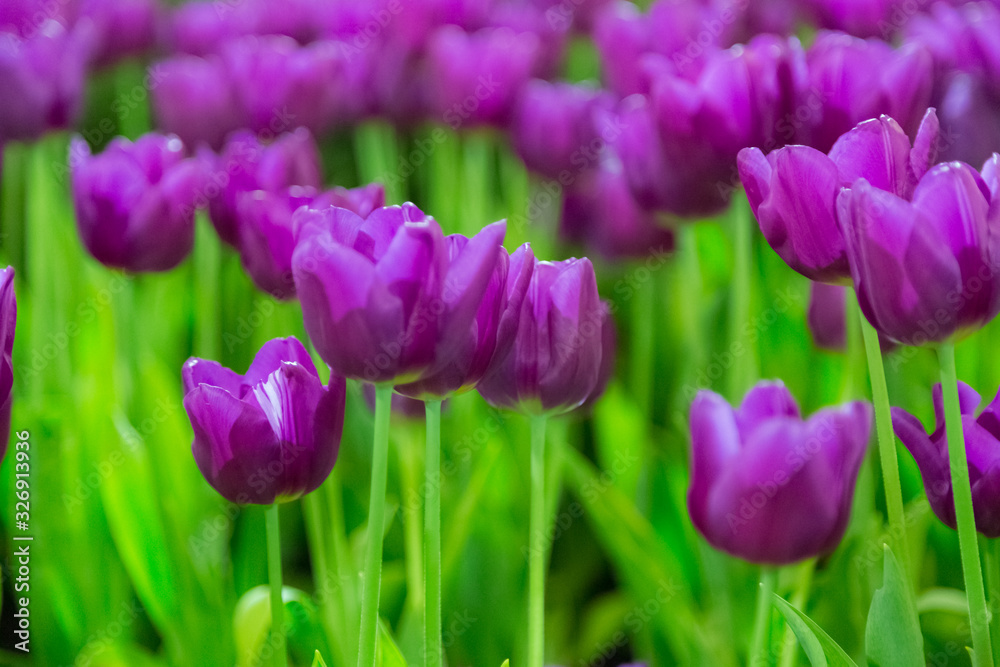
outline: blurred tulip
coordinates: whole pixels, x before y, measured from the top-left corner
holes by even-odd
[[[898,343],[913,345],[954,340],[987,324],[1000,310],[1000,239],[995,232],[1000,208],[997,162],[1000,157],[994,156],[981,175],[966,164],[957,162],[939,164],[928,171],[917,184],[911,201],[873,186],[862,177],[837,198],[838,217],[845,239],[851,272],[863,314],[878,331]]]
[[[96,66],[105,66],[112,64],[126,56],[139,55],[151,49],[157,39],[158,6],[155,0],[82,0],[80,12],[82,18],[93,22],[95,29],[95,52],[93,58]]]
[[[215,54],[205,58],[181,55],[154,64],[150,67],[149,78],[157,84],[150,87],[151,103],[158,125],[163,131],[177,134],[187,145],[196,146],[203,142],[216,149],[221,148],[227,135],[232,131],[249,126],[249,119],[234,88],[229,72],[224,62]]]
[[[1000,538],[1000,394],[977,417],[975,413],[981,401],[980,395],[960,380],[958,390],[971,487],[976,529],[988,538]],[[936,516],[953,530],[957,526],[945,426],[942,386],[938,383],[933,392],[936,420],[935,430],[929,435],[917,419],[901,408],[892,407],[893,426],[897,435],[913,456],[920,470],[928,500]]]
[[[215,196],[210,198],[209,207],[210,218],[220,237],[232,246],[238,245],[239,232],[237,213],[237,201],[243,193],[258,190],[274,193],[293,186],[304,186],[318,188],[321,184],[320,160],[314,140],[308,130],[302,128],[280,136],[273,143],[265,144],[254,134],[246,131],[234,133],[218,156],[207,154],[205,160],[210,165],[211,179],[217,186]]]
[[[793,397],[781,382],[763,381],[750,390],[736,410],[720,396],[706,389],[699,392],[691,407],[692,471],[687,504],[694,525],[712,546],[750,562],[781,565],[828,553],[837,547],[847,527],[856,479],[869,441],[873,417],[871,406],[861,402],[826,408],[803,420]]]
[[[826,152],[841,135],[859,123],[883,114],[894,118],[908,135],[913,135],[930,102],[932,78],[932,62],[929,52],[921,46],[910,44],[897,49],[878,39],[864,40],[841,33],[824,32],[819,35],[807,53],[810,90],[818,97],[818,107],[809,110],[804,143]]]
[[[79,113],[84,86],[85,72],[92,47],[92,32],[82,29],[75,29],[70,32],[53,20],[45,20],[30,37],[22,38],[13,33],[0,33],[0,88],[4,91],[0,98],[0,144],[10,141],[32,141],[48,130],[66,128],[74,123]]]
[[[194,238],[194,210],[199,191],[203,186],[204,172],[199,160],[184,158],[184,146],[176,136],[148,134],[133,142],[116,137],[101,155],[92,156],[88,145],[81,137],[74,138],[71,148],[73,198],[79,232],[85,246],[95,259],[108,266],[135,272],[168,270],[178,265],[191,251]]]
[[[815,281],[811,283],[810,298],[807,315],[808,325],[816,347],[827,350],[836,351],[845,351],[847,339],[845,310],[846,306],[847,286],[826,284]]]
[[[307,351],[294,337],[269,341],[261,348],[245,375],[240,375],[213,361],[190,358],[183,367],[184,405],[194,430],[193,454],[200,470],[212,487],[228,500],[240,504],[268,504],[291,501],[317,488],[329,475],[337,458],[344,421],[346,381],[334,373],[325,388]]]
[[[596,170],[582,175],[566,191],[563,203],[560,234],[569,241],[583,244],[587,250],[596,252],[609,260],[654,256],[660,261],[674,249],[674,231],[661,225],[653,213],[641,208],[632,197],[620,165],[615,157],[605,158]]]
[[[529,252],[512,256],[510,273],[517,274],[527,269],[521,263],[535,262],[527,293],[519,312],[514,312],[517,328],[513,344],[506,354],[497,358],[478,387],[480,394],[494,407],[511,409],[531,414],[559,414],[580,406],[594,391],[600,377],[606,309],[599,299],[593,266],[588,259],[571,259],[560,262],[536,261]]]
[[[13,374],[12,353],[15,334],[17,309],[14,285],[14,269],[10,266],[0,271],[0,347],[1,358],[0,356],[0,461],[2,461],[7,449],[10,431],[11,419],[12,392],[14,379]]]
[[[294,186],[278,191],[256,190],[240,194],[238,198],[238,224],[240,256],[245,269],[259,288],[281,301],[295,297],[295,286],[292,271],[292,257],[295,246],[295,230],[292,216],[299,207],[323,208],[331,205],[349,210],[366,218],[374,209],[384,205],[384,191],[379,184],[353,190],[342,188],[319,194],[312,187]]]
[[[539,39],[533,33],[516,33],[509,29],[484,29],[470,35],[455,26],[444,26],[429,38],[426,66],[433,74],[426,83],[430,110],[436,117],[454,128],[488,124],[504,127],[510,121],[516,98],[533,73],[539,52]]]
[[[818,25],[824,28],[841,31],[859,37],[880,37],[886,40],[892,38],[892,28],[900,27],[890,21],[892,10],[899,5],[898,0],[811,0],[812,9],[815,14]]]
[[[604,147],[606,142],[600,134],[594,111],[597,106],[611,107],[611,102],[605,94],[579,86],[563,83],[551,83],[540,80],[532,80],[524,88],[517,102],[510,130],[513,147],[529,169],[551,178],[558,178],[563,171],[573,174],[594,167],[595,157]]]
[[[837,218],[836,200],[839,190],[863,177],[874,186],[905,198],[910,196],[916,184],[934,161],[938,140],[938,122],[933,110],[928,110],[911,149],[909,138],[894,120],[885,116],[864,122],[839,138],[828,155],[807,146],[787,146],[765,155],[758,148],[746,148],[739,152],[738,168],[749,202],[763,234],[771,246],[792,269],[815,281],[846,284],[850,276],[845,240]]]
[[[377,209],[365,219],[343,208],[299,209],[293,222],[299,234],[292,261],[296,289],[302,305],[305,326],[320,355],[341,375],[370,382],[402,384],[416,380],[429,369],[447,364],[460,348],[459,343],[467,336],[495,269],[505,229],[503,221],[486,227],[452,258],[448,243],[436,221],[424,215],[415,205],[407,204]]]

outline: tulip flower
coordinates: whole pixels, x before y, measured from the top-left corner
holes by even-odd
[[[904,197],[910,197],[916,184],[933,162],[938,138],[938,124],[933,109],[926,113],[912,148],[906,134],[894,120],[885,116],[862,123],[838,139],[828,155],[808,146],[786,146],[765,155],[757,148],[746,148],[739,152],[738,168],[749,202],[763,234],[771,246],[792,269],[815,281],[834,283],[846,283],[850,275],[845,242],[837,219],[836,200],[839,190],[863,177],[874,186]]]
[[[555,415],[574,409],[586,400],[596,387],[600,374],[603,347],[602,338],[607,313],[599,298],[593,266],[587,258],[558,262],[538,261],[526,252],[511,258],[511,274],[523,272],[522,262],[534,262],[531,281],[517,317],[517,330],[513,345],[507,353],[494,361],[493,367],[479,385],[478,390],[491,405],[535,415]]]
[[[887,33],[887,27],[894,25],[890,21],[890,12],[899,4],[894,0],[810,0],[816,15],[816,22],[822,27],[835,30],[840,30],[852,35],[863,37],[879,36],[888,40],[892,35]]]
[[[73,140],[71,150],[73,197],[79,231],[85,246],[95,259],[108,266],[136,272],[168,270],[178,265],[191,252],[194,236],[194,207],[203,183],[204,172],[199,161],[184,158],[184,145],[176,136],[148,134],[133,142],[116,137],[101,155],[92,156],[85,141],[78,137]]]
[[[600,132],[593,113],[595,106],[611,106],[606,95],[578,86],[562,83],[555,84],[539,80],[532,80],[524,88],[517,103],[511,127],[511,139],[514,148],[529,169],[551,178],[558,178],[564,171],[567,179],[595,166],[596,160],[606,143]]]
[[[997,225],[998,191],[997,155],[992,158],[981,175],[964,163],[954,162],[937,165],[920,178],[910,201],[874,186],[862,177],[837,198],[838,217],[844,236],[852,275],[862,312],[875,329],[894,341],[909,345],[951,341],[985,325],[1000,311],[1000,245],[993,229]]]
[[[68,127],[74,123],[79,112],[84,86],[85,70],[91,49],[92,33],[81,28],[69,32],[55,20],[46,20],[31,31],[31,36],[23,38],[14,33],[0,33],[0,87],[4,91],[0,98],[0,144],[9,141],[32,141],[48,130]]]
[[[99,66],[107,66],[127,56],[143,53],[151,48],[156,41],[158,7],[154,0],[83,0],[80,9],[81,16],[92,22],[96,28],[96,46],[93,58],[95,64]]]
[[[12,354],[15,332],[17,306],[14,285],[14,269],[10,266],[0,271],[0,342],[2,357],[0,357],[0,461],[6,453],[10,433],[13,375]]]
[[[187,145],[195,146],[203,142],[214,148],[222,148],[226,136],[232,131],[249,126],[246,110],[242,107],[225,63],[216,54],[203,58],[187,55],[180,55],[150,66],[149,78],[157,84],[150,89],[151,104],[158,125],[163,131],[177,134]],[[282,130],[293,129],[285,126]]]
[[[963,382],[957,382],[962,425],[964,433],[976,529],[988,538],[1000,538],[1000,394],[976,417],[976,411],[981,401],[980,395]],[[929,502],[936,516],[944,523],[954,529],[958,527],[949,464],[942,389],[942,384],[937,384],[933,392],[936,420],[935,430],[929,434],[917,419],[901,408],[892,407],[893,425],[897,435],[913,456],[920,470]]]
[[[673,251],[674,235],[672,230],[660,224],[655,214],[640,207],[631,194],[619,161],[612,156],[604,159],[596,170],[583,174],[567,189],[563,202],[561,233],[567,240],[580,243],[610,260],[621,258],[639,258],[651,255],[661,257]]]
[[[838,137],[862,121],[884,114],[894,118],[911,137],[930,103],[932,76],[932,60],[926,49],[917,45],[906,45],[897,50],[888,44],[876,39],[864,40],[840,33],[823,32],[819,35],[807,53],[809,88],[819,96],[819,104],[809,115],[805,130],[809,145],[822,151],[828,150]]]
[[[448,363],[473,322],[498,260],[498,252],[505,230],[505,223],[494,223],[475,236],[453,257],[449,257],[449,245],[436,221],[424,215],[415,205],[409,204],[376,209],[365,219],[343,208],[303,209],[297,212],[295,224],[299,234],[292,261],[296,289],[302,305],[305,325],[321,356],[341,375],[376,383],[404,384],[415,380],[434,366]]]
[[[222,240],[236,247],[239,242],[239,230],[237,210],[237,201],[243,193],[259,190],[272,193],[294,186],[319,187],[322,181],[318,151],[311,135],[304,127],[282,135],[270,144],[263,144],[255,134],[245,131],[237,132],[230,136],[223,150],[218,156],[208,153],[204,158],[211,172],[210,181],[218,186],[209,201],[209,217]]]
[[[856,479],[870,438],[873,418],[871,406],[861,402],[826,408],[803,420],[793,397],[782,383],[763,381],[750,390],[736,410],[719,395],[707,390],[700,391],[691,406],[692,472],[687,504],[695,527],[716,548],[754,563],[786,564],[831,552],[842,538],[848,522]]]
[[[427,47],[427,66],[434,75],[426,82],[430,111],[454,129],[461,127],[488,124],[506,126],[510,120],[517,95],[533,74],[540,48],[538,37],[531,33],[516,33],[509,29],[486,29],[470,34],[454,26],[445,26],[436,31],[430,38]]]
[[[245,375],[240,375],[214,361],[190,358],[183,367],[184,405],[194,430],[193,453],[199,468],[211,486],[228,500],[240,504],[270,504],[290,501],[314,490],[327,478],[337,458],[344,419],[346,382],[334,372],[327,386],[323,385],[308,353],[298,340],[290,338],[271,340],[261,348]]]
[[[381,185],[375,184],[352,190],[340,188],[320,194],[310,187],[293,186],[278,192],[259,190],[242,193],[238,196],[239,239],[238,246],[244,268],[258,287],[278,299],[289,299],[295,297],[295,287],[291,268],[295,239],[293,215],[298,208],[304,206],[319,208],[330,205],[347,209],[359,215],[366,216],[373,210],[384,205],[384,191]]]

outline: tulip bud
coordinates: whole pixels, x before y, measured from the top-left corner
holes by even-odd
[[[194,235],[194,209],[204,177],[202,165],[196,159],[185,159],[183,144],[176,136],[148,134],[133,142],[116,137],[101,155],[93,156],[83,138],[76,137],[71,145],[73,197],[79,231],[84,244],[95,259],[108,266],[136,272],[168,270],[178,265],[192,250]]]
[[[317,488],[328,476],[337,458],[343,426],[346,390],[345,380],[334,373],[325,388],[306,350],[294,337],[271,340],[262,347],[245,375],[240,375],[212,361],[191,358],[184,365],[183,376],[185,392],[184,405],[194,429],[193,453],[199,468],[211,486],[228,500],[240,504],[268,504],[291,501]]]
[[[963,382],[958,382],[959,399],[971,487],[976,529],[988,538],[1000,538],[1000,393],[977,417],[975,413],[981,401],[980,395]],[[899,407],[892,407],[893,426],[896,434],[913,456],[920,470],[929,503],[936,516],[944,523],[955,530],[957,525],[945,425],[942,386],[938,383],[933,392],[936,420],[935,430],[929,435],[917,419]]]
[[[855,483],[869,441],[873,418],[871,406],[861,402],[826,408],[803,421],[793,397],[781,382],[761,382],[748,392],[739,408],[734,409],[720,396],[708,390],[699,391],[691,407],[692,471],[687,503],[693,523],[712,546],[738,557],[755,563],[786,564],[831,552],[841,540],[848,522]]]

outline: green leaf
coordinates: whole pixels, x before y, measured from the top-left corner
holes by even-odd
[[[789,627],[795,635],[813,667],[826,667],[830,665],[834,667],[857,667],[855,663],[839,644],[834,640],[813,620],[779,596],[774,593],[772,602],[784,616]]]
[[[884,577],[883,586],[875,592],[869,612],[866,630],[866,647],[869,663],[881,667],[922,667],[925,663],[923,652],[923,640],[915,602],[905,576],[888,546],[884,547]]]
[[[315,650],[313,661],[311,667],[327,667],[327,666],[322,656],[318,650]]]
[[[379,638],[377,650],[376,663],[382,667],[407,667],[407,664],[400,650],[393,639],[384,621],[380,617],[379,622]]]

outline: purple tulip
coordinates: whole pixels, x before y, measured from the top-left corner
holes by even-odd
[[[859,402],[826,408],[803,420],[795,400],[780,381],[762,381],[749,391],[736,410],[717,394],[707,390],[700,391],[691,406],[692,472],[687,504],[694,525],[712,546],[750,562],[784,565],[831,552],[839,543],[847,527],[855,482],[870,438],[873,415],[870,404]]]
[[[824,28],[841,31],[860,37],[881,37],[886,40],[892,37],[890,27],[897,27],[890,20],[891,11],[898,5],[898,0],[811,0],[817,24]]]
[[[509,29],[484,29],[470,35],[455,26],[445,26],[436,31],[429,39],[426,65],[433,74],[426,83],[430,110],[435,116],[454,128],[491,124],[503,127],[510,121],[517,96],[534,72],[540,48],[538,37],[531,33],[516,33]]]
[[[73,197],[79,231],[84,244],[95,259],[108,266],[136,272],[168,270],[178,265],[191,251],[194,238],[194,211],[196,201],[203,186],[204,171],[198,159],[184,159],[184,146],[176,136],[148,134],[133,142],[116,137],[101,155],[92,156],[88,144],[77,136],[71,146]]]
[[[981,401],[980,395],[960,380],[958,384],[959,399],[972,494],[976,529],[988,538],[1000,538],[1000,393],[977,417],[975,413]],[[913,456],[920,470],[929,502],[936,516],[953,530],[957,526],[949,461],[941,384],[937,384],[933,392],[936,420],[935,430],[929,435],[917,419],[901,408],[892,407],[893,426],[897,435]]]
[[[845,240],[838,224],[836,200],[839,190],[863,177],[874,186],[907,198],[934,160],[938,139],[938,123],[932,109],[925,116],[912,148],[907,136],[895,121],[887,117],[865,121],[839,138],[828,155],[808,146],[787,146],[765,155],[758,148],[746,148],[739,152],[738,168],[749,202],[763,234],[771,246],[792,269],[817,282],[846,283],[850,277]]]
[[[787,117],[801,95],[805,73],[801,51],[796,42],[765,35],[757,38],[747,46],[720,51],[710,56],[692,80],[678,75],[663,61],[647,60],[650,82],[648,101],[632,96],[622,103],[618,138],[612,142],[621,159],[633,193],[642,206],[687,217],[702,216],[717,212],[727,205],[735,177],[737,152],[747,145],[775,146],[786,142],[779,120]]]
[[[155,0],[82,0],[80,12],[83,18],[93,22],[96,29],[96,48],[93,62],[98,66],[107,66],[127,56],[142,54],[150,49],[156,42],[158,7]]]
[[[617,348],[618,336],[611,310],[607,302],[601,302],[604,310],[601,339],[602,343],[602,353],[597,382],[585,400],[576,411],[586,412],[590,410],[604,394],[614,374],[617,358]]]
[[[898,343],[914,345],[951,340],[986,325],[1000,310],[1000,237],[993,231],[999,223],[1000,202],[996,155],[980,174],[963,162],[942,163],[929,170],[919,181],[910,200],[877,188],[862,177],[837,197],[838,218],[843,232],[853,280],[863,314],[878,331]]]
[[[932,59],[926,49],[910,43],[897,50],[877,39],[864,40],[840,33],[821,33],[807,52],[810,90],[820,103],[814,108],[809,104],[806,123],[807,143],[821,151],[829,150],[838,137],[859,123],[883,114],[894,118],[911,137],[930,103],[932,76]]]
[[[290,501],[314,490],[327,478],[337,458],[344,421],[346,381],[334,373],[325,388],[309,355],[298,340],[290,338],[271,340],[261,348],[245,375],[240,375],[214,361],[190,358],[183,367],[184,405],[194,430],[193,453],[199,468],[211,486],[228,500],[240,504],[267,504]]]
[[[846,302],[848,290],[847,286],[822,283],[813,281],[811,285],[810,298],[807,314],[807,322],[816,348],[837,352],[843,352],[847,349]],[[889,353],[897,346],[879,333],[880,347],[883,353]]]
[[[172,52],[197,56],[205,56],[217,52],[220,45],[249,33],[251,29],[247,16],[238,10],[242,3],[235,5],[221,5],[210,2],[185,2],[175,8],[171,16],[167,41]]]
[[[14,285],[14,269],[10,266],[0,271],[0,341],[2,356],[0,360],[0,440],[0,461],[2,461],[7,449],[9,439],[11,418],[12,392],[14,378],[13,374],[12,355],[15,334],[17,306]]]
[[[187,145],[195,146],[203,142],[214,148],[220,148],[229,132],[249,126],[249,119],[236,91],[225,63],[216,55],[201,57],[182,55],[151,65],[149,72],[150,81],[155,83],[150,90],[152,107],[159,126],[163,131],[177,134]]]
[[[577,408],[593,393],[600,379],[604,328],[607,312],[598,295],[594,268],[588,259],[571,259],[560,262],[537,261],[527,252],[511,259],[511,273],[519,273],[525,269],[521,263],[534,262],[528,291],[519,311],[514,313],[517,323],[516,336],[509,352],[495,359],[492,367],[478,387],[479,392],[491,405],[532,414],[558,414]]]
[[[497,249],[498,261],[484,293],[474,320],[463,338],[457,341],[452,355],[442,363],[438,363],[427,371],[415,382],[396,386],[396,391],[402,395],[424,399],[439,399],[470,390],[478,384],[489,370],[494,359],[504,357],[513,345],[516,332],[516,314],[520,309],[530,282],[533,264],[525,259],[533,253],[526,243],[510,257],[502,248]],[[463,236],[457,234],[448,237],[450,260],[454,260],[471,242]]]
[[[16,34],[0,32],[0,88],[4,91],[0,98],[0,144],[10,141],[32,141],[48,130],[68,127],[74,123],[80,109],[85,77],[85,70],[92,47],[90,30],[76,29],[70,32],[54,20],[45,20],[30,37],[22,38]]]
[[[324,208],[331,205],[346,209],[366,218],[374,209],[384,205],[384,191],[379,184],[351,190],[340,188],[319,195],[314,188],[306,186],[293,186],[281,191],[256,190],[240,194],[238,198],[239,240],[238,246],[244,268],[259,288],[281,301],[295,297],[295,286],[292,271],[292,257],[295,246],[295,229],[293,223],[293,214],[300,207]]]
[[[263,144],[257,136],[249,132],[233,133],[219,156],[206,155],[205,160],[210,166],[210,180],[218,186],[209,202],[210,218],[219,235],[227,243],[237,247],[239,240],[239,228],[237,214],[237,201],[243,193],[259,190],[274,193],[293,186],[320,187],[322,179],[317,148],[309,130],[301,128],[293,132],[279,136],[272,144]]]
[[[567,189],[563,204],[560,233],[569,241],[580,243],[610,260],[622,258],[639,258],[654,255],[661,257],[674,249],[674,231],[661,225],[653,213],[640,207],[632,197],[620,165],[615,157],[604,159],[596,170],[582,175]]]
[[[461,347],[460,342],[467,336],[495,269],[506,223],[488,225],[451,258],[449,244],[436,221],[424,215],[414,204],[407,204],[377,209],[365,219],[343,208],[299,209],[293,222],[299,234],[292,261],[296,290],[301,301],[306,329],[322,358],[342,375],[370,382],[404,384],[418,379],[430,369],[447,364]]]
[[[606,142],[600,134],[594,111],[597,106],[610,107],[612,103],[605,94],[576,85],[533,80],[524,87],[517,103],[510,130],[513,147],[529,169],[551,178],[557,178],[564,171],[571,176],[593,166],[594,158],[604,147]]]

